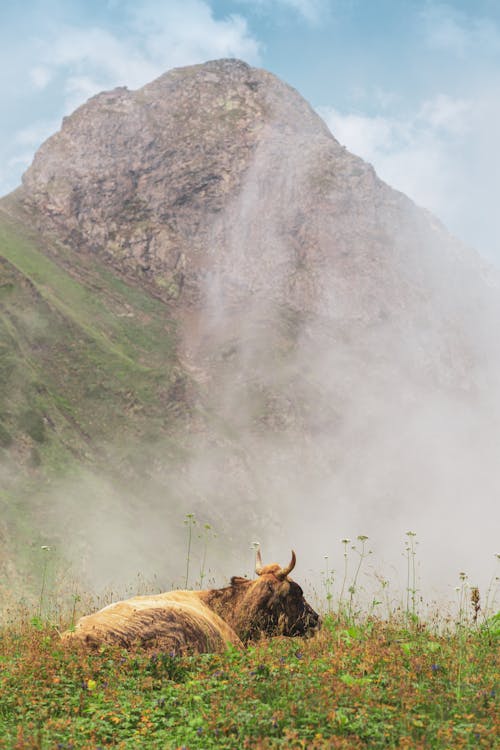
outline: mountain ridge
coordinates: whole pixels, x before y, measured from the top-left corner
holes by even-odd
[[[172,71],[134,93],[122,88],[97,95],[64,120],[61,131],[41,146],[18,191],[0,200],[0,343],[8,358],[1,414],[1,498],[11,510],[28,503],[45,540],[53,532],[67,555],[76,536],[68,519],[78,517],[87,549],[93,539],[96,560],[88,562],[90,580],[100,580],[102,569],[125,575],[142,564],[153,570],[169,553],[161,547],[160,526],[175,530],[177,518],[195,508],[239,544],[247,529],[270,538],[276,532],[299,533],[302,497],[311,497],[312,519],[305,543],[328,544],[325,518],[348,519],[354,525],[367,518],[377,533],[402,514],[412,519],[419,502],[451,510],[481,475],[487,476],[486,508],[496,494],[490,443],[498,425],[497,378],[500,350],[491,326],[499,311],[498,280],[474,254],[451,238],[438,221],[378,179],[372,167],[342,148],[304,99],[273,75],[237,61],[224,60]],[[109,522],[83,519],[79,507],[82,490],[60,478],[77,467],[86,475],[80,484],[96,494],[93,514],[101,519],[107,504],[117,512]],[[122,572],[108,559],[104,529],[113,528],[116,550],[139,548]],[[22,487],[13,490],[12,467],[21,467]],[[167,532],[171,549],[179,549],[173,531]],[[20,511],[11,511],[13,528],[19,526]]]

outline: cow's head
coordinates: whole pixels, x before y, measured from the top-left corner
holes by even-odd
[[[320,626],[320,617],[305,600],[303,592],[299,585],[288,577],[296,563],[296,554],[292,551],[291,561],[287,567],[283,568],[277,564],[263,566],[259,550],[257,554],[256,572],[258,577],[248,589],[240,615],[247,623],[240,621],[243,632],[243,637],[250,638],[257,637],[260,633],[270,635],[300,636],[313,634]]]

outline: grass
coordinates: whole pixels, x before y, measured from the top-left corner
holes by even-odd
[[[403,621],[370,619],[354,625],[329,615],[319,636],[309,640],[278,638],[261,641],[242,653],[177,657],[164,654],[155,657],[109,649],[93,654],[62,648],[56,629],[29,618],[0,630],[0,748],[137,748],[309,748],[493,748],[499,729],[497,696],[498,662],[498,635],[483,627],[469,627],[466,633],[452,631],[438,634],[424,624],[410,631]]]
[[[175,355],[175,329],[162,302],[116,278],[95,259],[83,256],[69,260],[67,248],[51,246],[52,258],[39,238],[0,212],[0,378],[3,386],[0,398],[1,443],[6,449],[26,435],[38,443],[59,443],[63,452],[82,457],[100,440],[127,426],[128,431],[141,433],[149,419],[164,414],[169,391],[177,386],[180,374]],[[42,465],[50,467],[50,450],[40,449]]]
[[[17,568],[25,567],[15,548],[26,547],[38,528],[44,527],[48,506],[44,501],[50,485],[88,465],[115,481],[113,466],[102,447],[111,443],[124,460],[135,460],[138,450],[150,436],[162,443],[171,439],[188,408],[184,400],[184,376],[176,355],[176,330],[165,304],[116,276],[96,259],[61,246],[55,239],[35,232],[3,210],[5,200],[0,206],[0,467],[0,502],[10,556],[16,559]]]
[[[367,554],[367,537],[362,534],[348,552],[349,540],[342,540],[344,556],[343,580],[334,601],[334,572],[327,564],[323,577],[326,613],[321,631],[312,639],[265,638],[241,652],[232,649],[223,654],[174,656],[103,647],[97,654],[62,645],[59,633],[74,624],[77,613],[93,610],[92,600],[71,591],[70,599],[54,587],[51,549],[42,545],[39,601],[20,614],[4,613],[4,624],[0,629],[0,748],[23,750],[122,748],[160,748],[164,750],[226,748],[230,749],[407,748],[414,750],[430,748],[493,748],[500,729],[498,701],[500,614],[492,616],[486,602],[482,610],[479,590],[461,573],[454,617],[441,612],[423,622],[412,603],[412,595],[418,584],[411,545],[407,590],[400,607],[382,619],[363,609],[358,600],[360,568]],[[186,580],[190,572],[195,544],[203,550],[199,580],[204,578],[207,539],[214,531],[191,513],[186,515]],[[495,577],[487,597],[495,601]],[[347,565],[351,551],[354,564],[350,574]],[[97,609],[109,601],[98,601]]]
[[[499,730],[497,698],[499,620],[471,616],[469,590],[463,578],[459,589],[457,622],[432,627],[419,620],[414,535],[408,531],[406,600],[399,617],[388,610],[385,620],[360,613],[360,572],[367,556],[366,537],[360,536],[352,547],[343,539],[344,565],[339,583],[340,594],[334,604],[334,572],[326,561],[324,579],[328,613],[321,633],[312,640],[266,639],[243,652],[177,658],[108,650],[92,655],[62,648],[58,632],[74,623],[77,607],[88,612],[92,605],[74,592],[67,616],[56,616],[47,603],[53,571],[48,539],[37,539],[38,605],[0,628],[0,749],[129,748],[365,748],[492,748]],[[47,255],[26,232],[2,217],[0,229],[0,459],[12,457],[25,471],[21,485],[0,487],[0,506],[13,538],[32,539],[35,515],[31,498],[53,474],[60,474],[94,450],[93,460],[99,460],[95,446],[123,430],[124,446],[134,434],[142,438],[153,423],[164,434],[163,416],[175,376],[174,331],[163,304],[85,258],[71,268],[63,247]],[[201,527],[187,514],[186,586],[193,575],[193,542],[203,540],[199,582],[205,578],[206,544],[212,534],[208,523]]]

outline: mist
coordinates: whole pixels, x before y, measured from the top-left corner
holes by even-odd
[[[296,579],[321,598],[326,565],[338,594],[344,564],[342,540],[366,535],[371,553],[363,568],[362,589],[375,595],[382,579],[389,580],[393,599],[400,603],[407,585],[405,548],[409,531],[416,533],[419,595],[428,600],[453,598],[460,571],[484,592],[495,573],[500,482],[496,444],[500,426],[500,350],[495,332],[500,303],[498,276],[475,253],[454,241],[435,218],[380,181],[370,166],[348,153],[311,119],[309,129],[267,125],[241,185],[223,212],[212,217],[205,249],[207,260],[197,306],[179,312],[178,358],[189,378],[192,396],[190,421],[175,435],[176,451],[165,443],[130,445],[126,455],[113,442],[106,446],[110,472],[85,469],[39,492],[37,502],[46,508],[41,536],[50,537],[82,585],[94,591],[134,588],[138,573],[158,590],[187,585],[223,585],[231,575],[252,575],[254,542],[260,542],[264,561],[288,562],[292,547],[297,553]],[[187,556],[189,513],[196,518],[191,554]],[[351,575],[357,553],[351,550]]]

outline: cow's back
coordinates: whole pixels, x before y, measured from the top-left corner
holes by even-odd
[[[95,613],[81,618],[74,629],[63,634],[63,640],[67,643],[80,643],[88,647],[97,648],[106,644],[121,646],[125,648],[136,646],[152,652],[182,653],[191,652],[201,653],[222,651],[226,649],[228,642],[241,649],[242,644],[235,631],[197,597],[196,592],[186,591],[175,591],[152,596],[141,596],[114,603]]]

